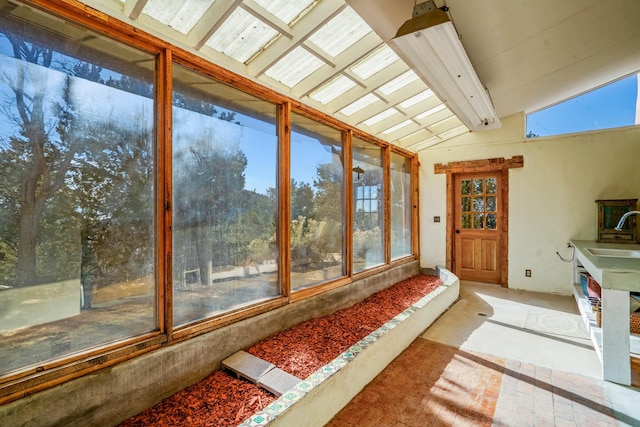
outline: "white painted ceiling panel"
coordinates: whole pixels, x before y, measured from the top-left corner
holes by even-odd
[[[299,46],[283,58],[267,71],[265,74],[291,88],[318,69],[323,65],[323,61],[312,54],[304,48]]]
[[[355,82],[346,76],[342,75],[332,81],[310,95],[310,97],[323,104],[326,104],[342,94],[357,85]]]
[[[357,100],[341,110],[340,111],[343,115],[349,116],[367,107],[372,104],[382,100],[378,96],[373,93],[368,93],[368,94]]]
[[[291,24],[294,20],[298,20],[303,11],[307,10],[316,0],[253,0],[258,4],[283,21],[288,24]]]
[[[240,62],[244,63],[260,50],[270,41],[279,34],[278,32],[265,23],[256,18],[241,8],[237,8],[213,35],[206,45]]]
[[[394,62],[399,60],[399,58],[395,52],[391,48],[385,45],[350,69],[359,77],[364,80],[365,80],[387,67]]]
[[[347,7],[324,26],[310,36],[309,40],[333,57],[335,57],[357,42],[366,35],[372,32],[371,28],[349,7]]]
[[[166,25],[186,34],[192,29],[207,9],[213,4],[215,0],[149,0],[141,12],[147,15]]]

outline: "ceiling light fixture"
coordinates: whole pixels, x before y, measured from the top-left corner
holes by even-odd
[[[436,7],[432,0],[414,6],[413,18],[407,21],[401,26],[396,35],[389,43],[399,56],[414,69],[455,115],[472,131],[499,128],[501,124],[487,91],[480,81],[466,53],[452,22],[446,12]]]
[[[357,166],[352,169],[357,175],[357,179],[358,181],[361,180],[361,175],[363,175],[365,171],[364,170],[364,169],[359,166]]]

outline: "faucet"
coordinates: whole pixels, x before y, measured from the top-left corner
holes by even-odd
[[[620,231],[622,231],[623,226],[627,218],[632,215],[640,215],[640,211],[629,211],[623,215],[619,221],[619,222],[615,228],[615,230]]]

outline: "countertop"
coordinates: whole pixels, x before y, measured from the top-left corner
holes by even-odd
[[[571,243],[575,248],[575,256],[602,288],[629,291],[640,291],[640,258],[620,258],[614,257],[594,256],[585,250],[588,248],[602,248],[636,250],[640,250],[640,244],[608,243],[602,243],[594,241],[582,240],[572,240]]]

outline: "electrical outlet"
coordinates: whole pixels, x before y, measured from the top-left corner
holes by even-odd
[[[440,223],[440,216],[434,216],[434,223]]]
[[[531,271],[530,269],[526,269],[525,272],[525,277],[531,277]]]

